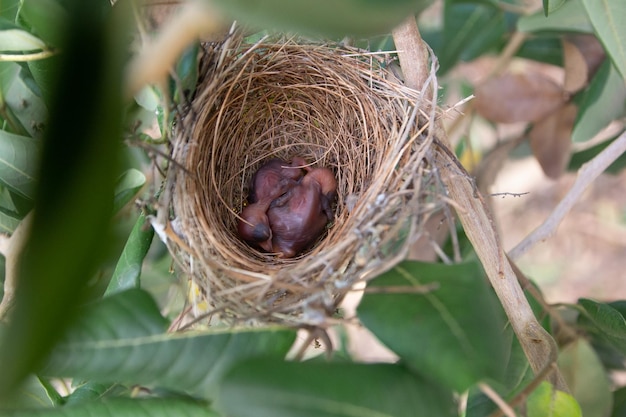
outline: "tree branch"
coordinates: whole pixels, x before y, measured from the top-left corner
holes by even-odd
[[[537,243],[545,240],[553,235],[565,216],[573,207],[590,184],[601,174],[618,158],[626,151],[626,132],[624,132],[606,148],[590,161],[586,163],[579,169],[576,180],[566,195],[560,202],[544,222],[519,243],[509,252],[509,256],[513,259],[517,259],[525,253]]]
[[[442,179],[457,207],[457,213],[468,238],[472,244],[505,311],[535,375],[539,375],[549,367],[555,370],[547,377],[557,389],[568,392],[568,388],[554,363],[557,354],[555,342],[537,321],[505,253],[495,229],[488,207],[469,176],[456,157],[448,148],[447,137],[439,118],[429,129],[436,139],[437,151],[437,166],[440,170]],[[424,82],[428,80],[428,63],[425,56],[426,47],[420,37],[415,19],[411,17],[393,32],[394,38],[399,55],[406,82],[409,87],[421,90]],[[432,106],[436,107],[436,95],[433,94]],[[422,57],[417,59],[406,57]]]

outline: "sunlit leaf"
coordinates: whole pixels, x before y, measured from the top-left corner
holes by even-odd
[[[606,50],[623,79],[626,79],[626,30],[624,26],[624,21],[626,21],[626,8],[623,0],[582,0],[591,22],[599,39],[604,45]]]
[[[38,169],[37,164],[39,157],[41,142],[35,139],[28,137],[15,135],[2,130],[0,130],[0,181],[14,191],[29,199],[33,199],[35,194],[35,189],[37,182]]]
[[[626,355],[626,320],[624,316],[620,311],[608,304],[598,302],[588,299],[580,299],[579,304],[584,308],[586,315],[580,317],[583,322],[588,320],[601,335],[610,343],[624,355]]]
[[[107,294],[109,294],[128,289],[140,287],[140,277],[143,261],[150,247],[154,234],[153,228],[146,222],[146,218],[143,212],[139,217],[135,225],[132,230],[114,271],[111,281],[107,289]]]
[[[218,0],[213,3],[238,20],[250,24],[255,27],[292,30],[342,36],[347,34],[360,35],[375,35],[387,32],[411,14],[417,13],[430,5],[433,0],[345,0],[338,2],[334,0],[320,0],[313,2],[306,0],[267,0],[262,3],[257,3],[246,0]]]
[[[313,362],[298,363],[255,359],[238,364],[222,381],[215,407],[226,415],[241,417],[274,417],[278,416],[301,417],[347,417],[374,416],[379,417],[456,416],[451,391],[446,390],[398,365],[384,364],[329,363]]]
[[[572,140],[575,142],[582,142],[591,139],[611,122],[623,116],[626,112],[626,84],[610,61],[606,60],[600,68],[585,91],[581,101],[579,113],[572,134]]]
[[[519,31],[526,32],[568,32],[593,33],[593,28],[581,0],[567,0],[562,6],[550,14],[547,18],[542,10],[532,15],[521,17],[518,21],[517,27]]]
[[[187,398],[154,398],[140,399],[119,398],[102,401],[96,401],[45,410],[30,410],[2,411],[2,416],[11,417],[83,417],[87,416],[96,417],[116,416],[121,417],[168,417],[173,416],[196,417],[220,417],[217,413],[211,410],[208,404]]]
[[[42,50],[46,48],[46,44],[42,40],[28,32],[28,31],[4,19],[0,19],[0,51],[5,52],[12,52],[29,51]]]
[[[527,402],[527,417],[583,417],[582,412],[579,405],[573,397],[565,392],[556,390],[549,382],[542,382],[529,396]]]
[[[115,187],[115,192],[113,206],[113,211],[114,213],[118,211],[130,201],[144,185],[146,181],[145,175],[140,171],[136,169],[129,169],[120,176],[117,181]]]
[[[558,366],[572,394],[579,404],[585,417],[603,417],[609,415],[612,408],[612,396],[609,378],[598,357],[587,341],[580,338],[561,349],[558,360]]]
[[[504,325],[502,313],[479,265],[471,263],[453,265],[431,264],[416,262],[403,262],[371,282],[357,311],[362,323],[415,371],[459,391],[463,391],[478,381],[487,378],[501,379],[504,367],[506,349],[502,336]],[[414,291],[428,285],[432,286],[432,290],[421,293]],[[385,293],[385,287],[394,288],[393,293]],[[467,300],[467,294],[472,294],[471,300]]]

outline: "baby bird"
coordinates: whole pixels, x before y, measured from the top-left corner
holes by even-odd
[[[305,160],[299,157],[293,157],[291,164],[281,159],[275,158],[271,159],[257,170],[252,179],[250,191],[248,198],[249,203],[255,203],[261,199],[267,198],[273,200],[281,196],[302,177],[303,173],[299,166],[305,165]]]
[[[269,224],[267,213],[271,200],[264,199],[260,202],[250,204],[243,209],[238,220],[238,232],[241,238],[253,246],[257,246],[268,252],[272,252],[272,231]]]
[[[267,212],[272,201],[286,193],[289,188],[297,184],[303,173],[299,166],[303,166],[306,162],[301,157],[294,157],[290,165],[284,160],[276,158],[270,160],[258,169],[252,178],[250,192],[248,198],[250,204],[242,210],[238,224],[238,234],[251,245],[260,247],[268,252],[272,252],[272,231],[270,227]]]
[[[293,257],[311,245],[323,232],[328,222],[334,217],[330,206],[336,190],[337,184],[331,171],[325,168],[313,168],[302,178],[300,182],[291,188],[282,196],[272,202],[267,214],[272,235],[272,251],[285,258]]]

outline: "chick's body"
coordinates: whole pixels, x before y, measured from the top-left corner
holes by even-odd
[[[303,177],[301,181],[281,197],[277,199],[271,204],[267,214],[272,232],[272,250],[283,257],[293,257],[311,245],[323,232],[328,222],[334,218],[327,195],[322,191],[332,191],[333,195],[336,189],[336,182],[331,172],[324,168],[315,168]],[[328,178],[333,179],[329,185]]]
[[[271,159],[257,170],[251,181],[251,189],[248,198],[249,203],[255,203],[260,200],[267,199],[271,201],[281,196],[301,178],[303,173],[299,166],[304,165],[304,159],[295,157],[290,164],[281,159],[275,158]]]

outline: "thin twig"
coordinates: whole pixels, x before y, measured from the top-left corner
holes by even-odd
[[[481,391],[490,399],[495,403],[504,414],[505,416],[510,417],[516,417],[515,411],[513,409],[495,390],[488,385],[484,383],[479,383],[478,386]]]
[[[545,240],[553,235],[565,216],[578,201],[583,193],[592,182],[601,174],[621,155],[626,151],[626,132],[624,132],[606,148],[590,161],[586,163],[579,169],[576,180],[566,195],[556,207],[544,222],[525,238],[509,252],[509,256],[513,259],[517,259],[524,254],[537,243]]]

